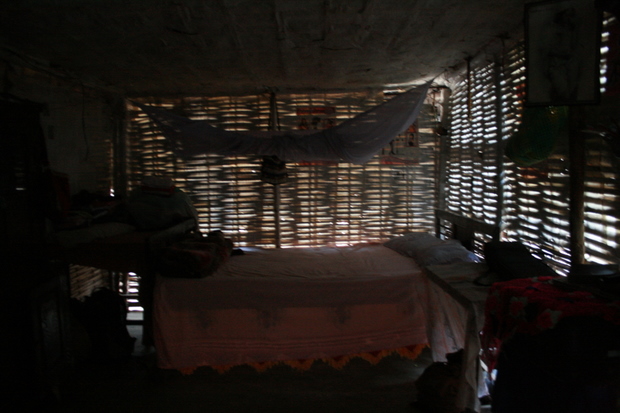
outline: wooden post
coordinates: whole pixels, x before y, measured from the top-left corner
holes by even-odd
[[[280,214],[280,191],[279,184],[273,184],[274,194],[274,209],[275,231],[275,240],[276,248],[281,248],[281,237]],[[270,114],[269,129],[274,130],[279,129],[279,127],[276,97],[274,92],[270,92]]]
[[[505,158],[504,155],[506,143],[503,139],[504,117],[502,113],[502,109],[504,96],[501,92],[501,83],[503,79],[503,74],[504,68],[498,59],[495,64],[494,72],[494,85],[497,92],[496,95],[495,112],[496,122],[496,167],[496,183],[498,201],[497,206],[497,211],[495,219],[495,224],[500,230],[501,235],[502,220],[505,210],[505,198],[504,183],[505,175],[504,162]],[[494,241],[499,241],[499,234]]]
[[[575,107],[569,108],[569,132],[570,192],[569,209],[570,213],[569,217],[570,235],[571,267],[584,262],[585,250],[584,229],[585,207],[584,198],[585,160],[585,142],[583,134],[581,131],[581,114],[584,112]]]
[[[447,171],[448,161],[450,153],[449,122],[448,114],[449,106],[449,100],[452,92],[447,88],[441,89],[442,111],[442,115],[438,127],[439,132],[437,139],[439,147],[436,171],[438,200],[437,203],[437,209],[444,210],[446,209],[446,193]]]
[[[279,185],[273,185],[274,189],[274,218],[275,222],[276,242],[276,248],[281,248],[281,242],[280,235],[281,231],[280,224],[280,190]]]

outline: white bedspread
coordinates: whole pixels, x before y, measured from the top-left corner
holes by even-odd
[[[154,295],[155,341],[159,367],[185,370],[206,365],[216,366],[263,362],[321,358],[377,351],[427,343],[422,295],[425,283],[418,282],[423,273],[413,259],[401,255],[379,244],[361,244],[357,246],[283,249],[267,249],[244,248],[246,254],[232,257],[213,276],[201,279],[158,278]]]

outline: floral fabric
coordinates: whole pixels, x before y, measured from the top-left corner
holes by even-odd
[[[616,325],[620,325],[620,300],[604,300],[587,291],[575,291],[561,288],[552,281],[558,277],[537,277],[533,278],[518,279],[492,284],[485,306],[485,324],[481,334],[482,348],[482,359],[489,369],[493,370],[503,342],[518,333],[534,335],[555,327],[562,318],[580,316],[592,316],[599,317]]]

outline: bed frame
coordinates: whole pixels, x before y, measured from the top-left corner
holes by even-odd
[[[484,243],[491,241],[499,241],[500,235],[500,228],[498,226],[467,217],[445,210],[437,209],[435,212],[435,232],[437,237],[444,239],[456,239],[466,248],[481,256]]]
[[[358,356],[388,355],[394,352],[414,358],[428,343],[428,326],[435,325],[439,318],[426,315],[429,286],[423,263],[412,264],[410,255],[404,254],[397,259],[392,254],[398,253],[375,243],[361,243],[350,248],[345,271],[362,276],[360,284],[353,278],[343,277],[310,279],[313,274],[329,274],[337,265],[331,259],[339,254],[322,256],[329,270],[319,266],[316,273],[310,251],[287,251],[298,267],[290,267],[283,249],[268,249],[262,253],[250,250],[235,262],[228,262],[224,272],[237,272],[237,277],[207,277],[203,280],[191,280],[174,277],[158,276],[154,296],[154,335],[158,358],[158,367],[191,373],[202,365],[224,371],[234,365],[247,364],[260,368],[282,362],[295,367],[311,365],[314,360],[321,359],[336,366]],[[497,239],[499,232],[495,226],[445,211],[437,211],[438,238],[455,238],[474,251],[488,239]],[[293,283],[277,276],[279,270],[288,275],[294,274],[297,268],[300,275]],[[377,255],[361,269],[354,266],[373,254]],[[269,276],[256,269],[268,267]],[[377,277],[382,270],[389,277]],[[339,294],[344,288],[349,294]]]
[[[144,345],[152,346],[152,297],[156,268],[154,268],[153,259],[165,247],[182,238],[185,234],[197,230],[196,223],[193,219],[186,219],[165,229],[148,231],[134,231],[97,240],[68,249],[54,249],[53,257],[65,263],[79,265],[120,273],[134,272],[140,276],[139,301],[144,310],[142,323],[144,330],[142,340]]]
[[[478,357],[480,350],[479,332],[484,321],[484,305],[488,293],[487,287],[474,285],[474,280],[485,273],[488,267],[484,264],[457,265],[455,266],[435,266],[427,267],[427,273],[430,289],[434,291],[434,300],[429,302],[429,308],[442,308],[444,311],[429,311],[437,316],[428,324],[432,327],[429,334],[434,361],[441,361],[443,356],[439,352],[448,350],[444,346],[451,345],[461,348],[463,352],[461,372],[455,386],[455,411],[480,411],[480,402],[478,398],[478,392],[482,378],[482,372]],[[436,237],[457,239],[468,249],[484,259],[484,243],[491,241],[500,241],[500,227],[444,210],[436,210]],[[452,330],[453,326],[461,326],[464,335],[457,340],[459,329]],[[450,320],[445,318],[449,312]]]

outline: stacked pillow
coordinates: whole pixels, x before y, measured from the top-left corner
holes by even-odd
[[[384,243],[383,245],[403,255],[413,258],[421,266],[452,264],[460,262],[480,262],[480,259],[472,252],[468,250],[457,240],[442,240],[427,232],[412,232],[400,236],[394,237]]]

